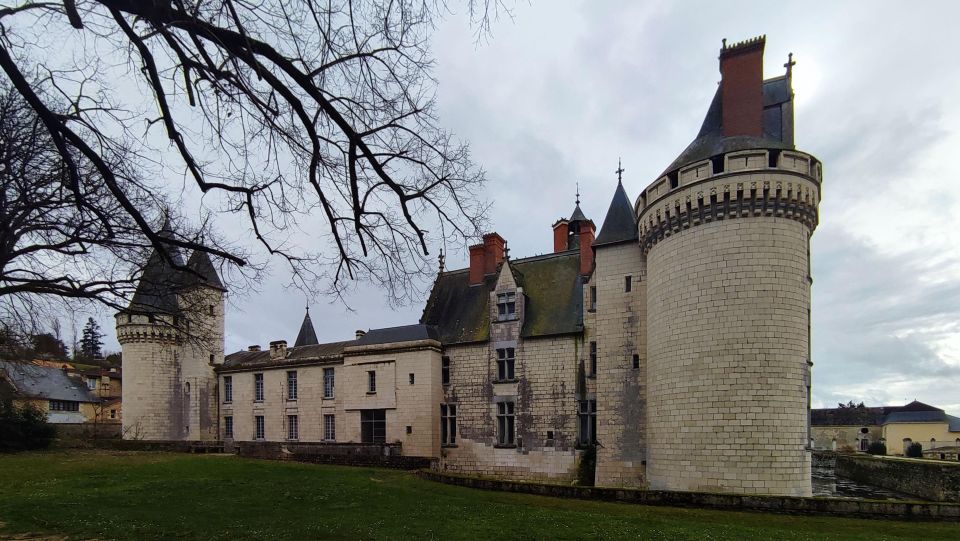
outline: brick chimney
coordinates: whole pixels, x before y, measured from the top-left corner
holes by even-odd
[[[252,345],[248,347],[248,351],[253,352],[257,352],[261,351],[261,346],[259,345]]]
[[[498,234],[494,232],[484,235],[482,244],[475,245],[470,247],[470,258],[469,275],[470,285],[475,285],[483,283],[484,276],[496,272],[498,265],[504,260],[505,254],[505,240]]]
[[[553,235],[554,253],[561,252],[567,250],[568,246],[567,246],[569,230],[569,222],[565,219],[559,219],[553,226]]]
[[[271,360],[275,360],[282,359],[286,358],[287,350],[287,342],[284,340],[279,340],[270,342],[270,356]]]
[[[595,227],[592,221],[580,222],[579,240],[580,262],[580,275],[587,275],[591,273],[593,269],[594,257],[594,252],[592,246],[595,236]]]
[[[763,128],[762,123],[763,101],[762,89],[763,83],[763,55],[765,44],[765,35],[728,46],[725,39],[720,54],[722,117],[723,136],[762,136]]]

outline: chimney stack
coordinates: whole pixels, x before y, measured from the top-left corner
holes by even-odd
[[[366,333],[367,332],[361,329],[357,329],[355,332],[355,338],[358,340],[365,336]]]
[[[557,253],[568,250],[569,221],[565,219],[559,219],[553,226],[554,253]]]
[[[277,360],[286,358],[287,348],[287,342],[284,340],[279,340],[270,342],[270,356],[271,360]]]
[[[248,347],[248,351],[253,352],[257,352],[261,351],[261,346],[257,345],[252,345]]]
[[[469,278],[470,285],[477,285],[483,283],[485,275],[496,272],[498,265],[505,259],[505,240],[498,234],[494,232],[483,235],[483,243],[469,247],[470,255]]]
[[[592,246],[595,235],[595,227],[592,221],[587,221],[580,224],[579,238],[580,264],[580,275],[587,275],[591,273],[593,269],[594,259],[594,252]]]
[[[751,136],[760,137],[763,133],[762,119],[763,109],[763,55],[765,44],[765,36],[762,36],[728,46],[725,39],[720,54],[722,126],[724,136]]]

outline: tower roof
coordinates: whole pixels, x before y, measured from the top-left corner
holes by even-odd
[[[295,342],[294,347],[309,345],[315,345],[319,343],[309,312],[309,308],[307,308],[305,316]]]
[[[187,263],[187,267],[197,274],[190,274],[185,276],[185,285],[203,285],[225,291],[226,289],[223,285],[207,253],[200,250],[194,250]]]
[[[569,219],[570,222],[579,221],[588,221],[588,220],[582,211],[578,202],[576,205],[574,210]]]
[[[637,226],[632,206],[621,182],[618,184],[599,233],[595,241],[594,246],[632,241],[636,241],[638,237]]]
[[[139,283],[129,306],[128,310],[132,312],[153,314],[158,313],[173,314],[178,310],[176,290],[180,282],[180,272],[176,270],[174,266],[183,266],[183,260],[179,250],[175,246],[165,245],[166,258],[162,252],[155,248],[144,267]],[[165,221],[157,236],[166,239],[172,238],[173,234],[169,227],[169,222]]]

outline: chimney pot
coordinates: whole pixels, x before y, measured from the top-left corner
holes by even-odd
[[[568,249],[569,222],[564,219],[560,219],[553,225],[554,239],[554,253],[558,253]]]
[[[284,340],[279,340],[270,342],[270,359],[282,359],[286,357],[287,349],[287,342]]]

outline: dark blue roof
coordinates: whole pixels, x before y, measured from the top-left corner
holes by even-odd
[[[632,205],[622,185],[619,181],[598,236],[594,242],[594,246],[638,240],[638,231]]]

